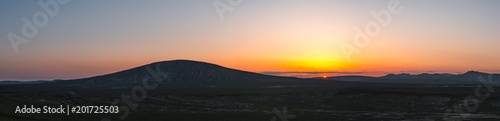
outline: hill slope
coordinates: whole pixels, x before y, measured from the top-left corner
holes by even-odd
[[[175,60],[171,61],[166,61],[153,63],[146,65],[110,74],[87,78],[82,79],[61,81],[59,82],[74,83],[106,84],[121,83],[119,84],[128,83],[142,83],[143,79],[152,79],[152,73],[168,73],[168,78],[164,83],[179,84],[190,84],[201,85],[205,84],[220,85],[247,85],[288,84],[292,84],[308,82],[319,82],[319,80],[310,80],[297,78],[272,76],[232,69],[209,63],[189,60]]]

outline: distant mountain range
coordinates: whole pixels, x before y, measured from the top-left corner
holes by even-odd
[[[42,81],[0,81],[0,85],[10,85],[25,84],[37,84],[42,83],[49,82],[51,81],[46,81],[40,80]]]
[[[485,83],[500,83],[500,74],[492,74],[476,71],[469,71],[462,74],[449,74],[445,73],[441,74],[432,74],[426,73],[414,75],[406,73],[396,74],[389,74],[385,76],[380,77],[358,76],[346,76],[328,77],[327,80],[349,81],[366,82],[380,82],[403,83],[449,83],[453,84],[462,83],[478,83],[480,80],[480,78],[484,79]],[[318,77],[314,79],[322,79]]]

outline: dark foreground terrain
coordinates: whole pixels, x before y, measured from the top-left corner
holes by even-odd
[[[187,121],[317,121],[358,120],[362,121],[375,120],[406,120],[410,121],[457,120],[500,120],[500,96],[497,92],[500,88],[494,83],[475,82],[459,83],[412,83],[352,81],[337,81],[333,79],[304,79],[263,75],[226,68],[211,64],[191,61],[166,61],[152,64],[107,75],[75,80],[60,80],[47,82],[23,84],[8,84],[0,85],[0,120],[19,121],[34,121],[57,120],[65,121],[88,120],[102,121],[115,120],[158,120]],[[120,106],[120,114],[18,114],[14,113],[17,106],[34,105],[34,107],[67,105],[76,106],[106,106],[115,105]],[[495,76],[490,79],[484,75],[485,80],[496,80]],[[484,77],[481,74],[472,76]]]

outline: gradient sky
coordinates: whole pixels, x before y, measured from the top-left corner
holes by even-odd
[[[342,1],[324,0],[247,0],[234,7],[234,11],[225,13],[225,21],[220,20],[212,4],[213,0],[150,0],[146,1],[132,0],[74,0],[61,7],[56,16],[50,18],[46,26],[39,28],[38,34],[27,43],[19,46],[19,53],[15,53],[7,36],[9,32],[20,34],[23,24],[22,17],[32,18],[37,11],[42,11],[36,0],[0,0],[0,80],[72,79],[110,73],[158,61],[177,59],[186,59],[204,61],[232,68],[256,72],[280,72],[284,73],[307,72],[326,72],[319,75],[339,75],[343,74],[376,75],[405,72],[418,73],[426,72],[445,73],[460,73],[470,70],[475,70],[496,73],[500,73],[500,23],[500,0],[412,0],[401,0],[402,12],[392,16],[392,20],[366,48],[361,49],[361,53],[352,55],[352,61],[348,62],[339,47],[340,43],[354,44],[354,27],[363,27],[367,22],[376,20],[370,15],[370,11],[386,10],[389,0],[346,0]]]

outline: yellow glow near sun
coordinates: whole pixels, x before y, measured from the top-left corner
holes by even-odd
[[[288,62],[285,66],[289,67],[294,70],[303,71],[328,71],[339,70],[343,68],[343,66],[339,62],[332,59],[304,59],[302,60],[297,60]]]
[[[284,66],[291,70],[296,71],[332,71],[343,70],[347,68],[344,61],[345,61],[344,56],[339,55],[343,55],[338,48],[332,47],[333,43],[328,41],[332,41],[330,37],[320,36],[311,36],[308,38],[301,38],[302,41],[298,42],[294,49],[289,51],[290,52],[283,56],[285,60]]]

